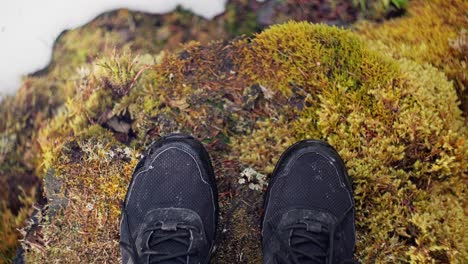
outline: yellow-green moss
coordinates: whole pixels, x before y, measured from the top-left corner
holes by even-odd
[[[366,49],[363,45],[352,33],[323,25],[312,27],[306,23],[291,23],[288,27],[280,26],[273,26],[267,31],[256,36],[251,47],[245,50],[245,62],[248,66],[241,70],[241,73],[267,87],[272,87],[289,96],[294,88],[312,87],[316,91],[325,90],[337,81],[346,85],[346,89],[358,89],[362,86],[386,85],[392,74],[393,66],[389,65],[381,58]]]
[[[69,201],[68,206],[51,219],[44,220],[43,241],[47,252],[32,250],[26,254],[30,262],[119,262],[118,233],[119,203],[123,196],[131,173],[145,146],[161,135],[175,131],[191,133],[206,143],[214,162],[220,194],[222,228],[229,231],[221,234],[216,261],[225,263],[240,259],[249,262],[259,262],[258,228],[261,194],[238,184],[239,173],[247,167],[268,175],[284,149],[296,140],[307,138],[325,139],[336,147],[345,160],[354,181],[356,200],[358,232],[357,259],[365,263],[384,262],[444,262],[463,263],[467,261],[466,216],[467,136],[453,84],[460,92],[466,87],[466,1],[455,0],[445,1],[412,0],[407,16],[379,24],[365,23],[359,25],[354,33],[321,25],[294,23],[273,27],[249,40],[241,39],[231,43],[206,43],[213,38],[226,39],[229,34],[220,21],[229,20],[230,12],[209,23],[184,11],[158,18],[124,10],[104,15],[85,27],[64,33],[57,42],[51,66],[40,74],[26,78],[18,94],[3,101],[0,110],[0,185],[13,177],[20,180],[53,168],[57,179],[64,182],[61,195]],[[34,195],[34,184],[24,186],[22,198],[11,201],[25,205],[16,216],[10,210],[11,204],[0,203],[0,236],[5,238],[0,245],[0,261],[10,261],[19,233],[14,230],[23,226]],[[184,50],[180,53],[159,53],[163,45],[167,48]],[[1,201],[15,193],[8,191],[0,193]],[[252,31],[257,25],[248,23],[242,30]],[[191,39],[200,40],[184,46],[178,44]],[[233,223],[231,219],[243,219],[243,224]],[[176,31],[190,27],[191,31]]]
[[[63,32],[55,43],[51,62],[49,66],[31,76],[26,77],[15,96],[4,98],[0,104],[0,182],[4,186],[9,186],[0,196],[2,217],[16,217],[15,212],[21,204],[18,198],[21,186],[28,195],[33,195],[38,187],[38,178],[42,176],[44,168],[54,159],[51,150],[60,146],[62,142],[52,142],[43,145],[45,149],[40,149],[37,143],[39,130],[44,127],[51,118],[55,117],[55,123],[65,124],[65,120],[70,118],[74,110],[77,115],[72,124],[62,130],[62,135],[71,130],[77,130],[83,123],[88,122],[87,115],[93,115],[106,106],[113,99],[107,95],[111,91],[117,96],[123,96],[132,85],[133,79],[138,72],[130,72],[133,66],[131,61],[123,61],[127,58],[137,59],[128,55],[133,51],[137,51],[143,56],[138,58],[138,63],[150,64],[153,59],[148,53],[156,54],[163,49],[178,50],[182,41],[197,39],[205,43],[214,38],[223,38],[225,34],[220,34],[219,28],[224,28],[217,21],[208,22],[202,18],[181,10],[165,15],[153,15],[125,10],[118,10],[100,16],[83,27]],[[0,237],[8,237],[9,246],[0,248],[0,254],[5,255],[5,261],[10,262],[21,237],[17,229],[25,226],[26,213],[17,219],[13,218],[2,223],[18,223],[0,229]],[[93,98],[81,110],[64,107],[64,104],[77,104],[74,97],[77,92],[89,97],[84,91],[91,84],[106,88],[92,94]],[[100,84],[88,77],[94,75],[108,78],[99,78]],[[16,138],[7,142],[4,149],[1,144],[7,138]],[[100,67],[94,62],[99,58],[103,59],[99,61]],[[100,121],[98,116],[92,122]],[[129,75],[118,75],[126,72]],[[129,50],[125,54],[121,50]],[[119,49],[119,55],[114,54]],[[43,142],[49,139],[41,138]]]
[[[44,237],[47,253],[32,251],[27,256],[31,261],[44,262],[67,260],[77,262],[100,261],[103,256],[110,262],[119,262],[118,243],[119,202],[123,198],[132,170],[144,148],[153,140],[172,131],[190,132],[206,143],[215,164],[221,198],[221,223],[228,232],[222,235],[215,260],[221,262],[237,259],[242,250],[245,261],[258,262],[259,248],[253,241],[260,238],[257,222],[261,205],[261,194],[237,183],[243,168],[251,168],[263,174],[270,173],[283,150],[297,140],[313,137],[328,141],[340,152],[354,181],[358,238],[356,258],[363,263],[386,262],[462,262],[467,259],[465,232],[466,221],[464,205],[466,195],[467,151],[466,132],[453,85],[442,72],[429,65],[421,65],[413,60],[389,57],[372,50],[352,32],[322,25],[293,22],[270,28],[248,41],[244,39],[226,45],[217,41],[205,46],[196,43],[187,44],[181,54],[167,53],[154,64],[130,63],[132,69],[122,68],[124,75],[130,74],[133,83],[125,95],[113,93],[113,86],[108,85],[114,71],[92,70],[82,81],[74,96],[69,99],[64,109],[40,132],[39,141],[42,151],[43,169],[56,171],[56,177],[64,182],[62,196],[69,200],[69,205],[54,218],[44,223]],[[125,55],[101,59],[114,66],[134,60]],[[124,133],[111,120],[128,124],[131,129]],[[230,219],[247,219],[241,226]],[[252,243],[251,247],[235,245],[241,243]]]
[[[370,47],[380,52],[388,54],[396,58],[407,58],[420,63],[428,63],[444,71],[449,79],[453,80],[461,98],[464,102],[464,110],[468,111],[467,95],[462,93],[468,84],[467,68],[468,58],[468,47],[467,43],[468,35],[468,2],[463,0],[411,0],[407,15],[387,22],[378,24],[367,22],[358,23],[355,28],[360,35],[371,43]]]
[[[10,260],[10,256],[16,253],[16,248],[14,247],[18,242],[17,229],[23,227],[25,222],[29,217],[31,213],[31,208],[35,201],[34,200],[35,192],[29,193],[23,192],[18,198],[22,206],[18,212],[14,214],[4,200],[0,203],[0,234],[2,234],[2,239],[0,242],[0,263],[8,263]],[[2,186],[6,186],[6,183],[0,182]]]
[[[240,153],[239,158],[241,162],[266,174],[273,172],[274,167],[282,152],[295,142],[295,136],[290,127],[285,122],[284,117],[281,117],[280,120],[274,120],[270,119],[259,121],[255,125],[253,132],[247,136],[233,139],[233,144],[236,150]]]
[[[152,139],[147,135],[177,129],[189,132],[184,126],[193,124],[193,119],[209,116],[195,111],[190,112],[187,119],[173,120],[179,110],[186,113],[190,100],[184,96],[174,96],[186,90],[199,89],[194,94],[201,94],[204,86],[212,86],[212,79],[201,85],[194,79],[190,85],[178,82],[181,68],[172,71],[160,69],[165,74],[159,74],[144,65],[151,65],[161,61],[163,56],[155,57],[162,49],[181,50],[181,43],[194,39],[204,44],[214,39],[229,39],[240,33],[250,34],[259,29],[257,22],[260,6],[243,0],[231,2],[227,12],[210,22],[181,9],[166,15],[158,16],[124,10],[103,14],[85,26],[64,32],[55,44],[51,63],[47,68],[25,78],[16,96],[4,99],[0,106],[0,139],[13,138],[4,150],[0,145],[0,183],[9,182],[13,187],[0,195],[1,200],[9,200],[0,212],[14,217],[10,210],[15,211],[20,204],[18,197],[18,185],[32,196],[45,167],[50,167],[56,159],[55,153],[63,146],[63,141],[57,139],[71,133],[86,133],[87,126],[113,128],[126,130],[128,119],[132,120],[130,138],[134,136],[139,140],[130,140],[131,145],[136,147],[147,144]],[[295,1],[274,4],[275,12],[270,14],[272,21],[285,21],[288,17],[294,19],[335,19],[335,12],[343,11],[339,20],[350,21],[355,18],[355,13],[349,2],[340,0],[324,2],[324,7],[331,7],[324,17],[316,16],[316,12],[303,12],[304,8]],[[234,113],[223,118],[236,120],[236,131],[250,131],[254,122]],[[8,241],[14,241],[21,236],[14,230],[24,225],[24,221],[9,219],[19,225],[0,230],[0,237],[9,236]],[[166,94],[153,93],[155,83],[175,77],[175,82],[165,83]],[[227,129],[223,128],[216,136],[218,140],[226,140]],[[147,80],[139,82],[142,86],[136,90],[137,80],[144,71]],[[12,242],[8,249],[8,259],[12,257],[16,243]],[[198,76],[200,81],[218,77],[207,74]],[[220,96],[209,103],[218,104],[224,98]],[[164,107],[168,101],[178,108],[174,109]],[[180,62],[175,54],[167,61]],[[131,52],[121,52],[126,49],[142,56],[130,56]],[[220,128],[224,121],[219,119],[216,125]],[[154,122],[165,123],[155,129]],[[201,59],[196,67],[205,67]],[[235,84],[241,88],[245,82]],[[197,109],[207,111],[204,106]],[[53,125],[47,125],[51,118]],[[320,8],[319,13],[328,8]],[[217,114],[222,110],[216,107]],[[215,52],[223,53],[221,48]],[[38,137],[39,129],[43,135]],[[127,136],[120,134],[122,140]],[[133,65],[134,58],[138,65]],[[177,84],[177,91],[172,83]],[[10,234],[16,235],[11,239]],[[282,14],[285,9],[288,13]]]
[[[422,66],[408,59],[393,60],[388,57],[371,52],[364,43],[356,40],[351,34],[335,29],[301,23],[273,27],[259,35],[252,42],[254,46],[247,50],[246,57],[254,67],[244,66],[243,72],[265,86],[290,94],[295,85],[309,93],[304,101],[310,105],[298,113],[298,118],[276,129],[275,124],[267,124],[274,131],[269,138],[277,141],[269,142],[262,135],[266,129],[258,126],[252,134],[239,139],[236,148],[242,149],[240,159],[263,173],[269,173],[274,165],[269,152],[257,150],[292,139],[319,138],[330,142],[345,159],[350,175],[354,180],[358,230],[357,257],[364,262],[422,261],[461,262],[467,258],[464,236],[466,222],[463,201],[466,197],[467,150],[466,135],[455,89],[442,73],[430,66]],[[336,54],[335,48],[339,51],[350,50],[351,55],[348,64],[340,62],[350,56]],[[439,205],[452,202],[451,213]],[[447,223],[448,214],[453,215],[453,222]]]

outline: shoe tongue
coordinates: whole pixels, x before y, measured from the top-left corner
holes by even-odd
[[[325,226],[318,222],[309,220],[302,220],[297,224],[303,227],[299,228],[294,228],[290,234],[290,245],[295,249],[311,254],[317,254],[324,255],[322,264],[326,260],[326,256],[328,252],[329,240],[328,233]],[[305,258],[303,263],[316,263],[313,261]],[[304,237],[312,237],[315,241],[312,240]]]
[[[155,230],[150,236],[148,242],[150,249],[163,253],[169,254],[170,255],[183,252],[187,252],[189,249],[191,241],[190,238],[190,230],[178,226],[179,223],[173,222],[163,222],[161,228],[162,229]],[[168,239],[156,244],[156,241],[176,234],[182,234],[186,236],[182,237],[176,237],[174,241],[174,239]],[[173,259],[171,260],[164,261],[160,263],[180,263]],[[182,241],[188,244],[187,245],[177,241],[176,240]]]

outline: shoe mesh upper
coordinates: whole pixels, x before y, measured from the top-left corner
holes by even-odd
[[[271,193],[268,211],[277,213],[274,221],[279,221],[279,216],[283,213],[285,209],[290,208],[318,209],[331,213],[338,218],[351,206],[352,201],[351,196],[332,161],[317,153],[310,152],[302,155],[291,166],[289,170],[284,172],[287,174],[279,174]]]
[[[201,212],[201,210],[214,210],[213,204],[213,200],[205,198],[211,193],[210,186],[203,177],[201,171],[203,168],[197,165],[193,155],[189,152],[183,151],[179,148],[175,148],[169,147],[160,153],[156,153],[155,156],[148,159],[134,180],[131,193],[129,194],[126,209],[129,216],[130,226],[136,226],[142,222],[147,212],[156,208],[168,208],[172,207],[181,208],[186,208],[195,211],[200,215],[205,226],[214,226],[213,213],[209,213]]]
[[[303,141],[290,148],[281,158],[270,181],[262,230],[263,239],[264,263],[274,263],[279,259],[288,260],[305,257],[314,263],[312,259],[297,251],[298,250],[316,256],[327,254],[326,259],[331,263],[352,259],[354,250],[355,238],[354,216],[352,190],[348,183],[344,165],[335,151],[325,143],[310,141]],[[328,234],[333,237],[333,241],[327,238]],[[301,263],[306,259],[294,260]],[[331,254],[330,248],[333,248],[333,253]],[[296,227],[290,229],[291,225]]]

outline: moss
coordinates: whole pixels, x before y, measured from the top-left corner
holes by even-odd
[[[83,125],[103,123],[104,127],[113,116],[112,109],[118,114],[127,113],[134,115],[141,115],[140,108],[133,105],[127,108],[124,100],[114,110],[112,107],[112,97],[108,96],[110,91],[114,97],[124,97],[128,101],[135,99],[125,97],[139,72],[131,72],[132,68],[140,70],[142,65],[155,63],[159,58],[152,57],[164,49],[175,50],[180,49],[180,43],[190,40],[199,40],[205,43],[215,38],[227,38],[220,22],[209,22],[188,12],[182,10],[162,16],[124,10],[103,14],[85,26],[62,33],[55,43],[51,62],[48,67],[25,78],[19,90],[15,96],[4,98],[0,104],[0,159],[2,165],[0,169],[0,183],[7,185],[7,190],[0,195],[2,206],[0,213],[4,216],[10,215],[14,217],[21,207],[19,186],[31,196],[39,186],[39,178],[44,172],[43,168],[48,167],[55,159],[53,152],[62,146],[62,142],[54,142],[55,138],[70,133],[79,131]],[[18,220],[12,219],[4,223],[14,223],[18,225],[5,225],[9,228],[0,229],[0,237],[8,237],[9,245],[0,249],[5,259],[10,261],[17,246],[17,240],[22,236],[15,230],[25,225],[24,214]],[[45,127],[53,116],[56,127],[67,124],[65,129],[52,129],[54,125]],[[146,108],[156,110],[157,105],[156,101],[146,101]],[[40,129],[45,136],[40,139],[43,148],[39,148],[38,135]],[[137,50],[141,57],[136,58],[129,55]],[[146,125],[141,122],[131,124],[138,127]],[[121,120],[113,120],[110,124],[121,124]],[[128,52],[116,54],[114,50],[125,50]],[[88,102],[85,106],[78,103],[84,99]],[[80,109],[68,106],[79,105]],[[135,130],[143,134],[144,129]],[[100,65],[95,65],[98,58]],[[138,65],[133,65],[133,58]],[[41,203],[40,193],[37,198]],[[100,87],[96,93],[91,92]],[[81,97],[75,97],[78,92]],[[68,123],[72,118],[74,123]]]
[[[60,261],[65,259],[77,262],[99,261],[104,255],[111,262],[119,262],[118,235],[119,203],[123,198],[132,170],[144,149],[151,141],[167,133],[177,130],[193,134],[205,143],[212,156],[218,178],[221,209],[221,233],[215,261],[223,263],[235,260],[258,263],[260,254],[258,220],[261,209],[261,193],[239,183],[240,174],[246,167],[265,175],[270,174],[280,153],[296,140],[312,137],[327,140],[340,152],[354,181],[358,240],[356,258],[362,262],[462,262],[467,258],[464,238],[466,219],[462,203],[466,198],[466,184],[462,184],[466,173],[466,132],[453,85],[442,72],[429,65],[421,65],[412,60],[387,56],[371,50],[368,45],[351,32],[327,26],[292,22],[265,30],[250,40],[242,39],[230,43],[216,42],[205,45],[193,42],[184,46],[182,53],[167,53],[147,64],[135,62],[122,69],[124,76],[132,76],[132,87],[123,95],[116,96],[106,84],[115,72],[100,69],[89,73],[61,112],[39,133],[43,170],[56,170],[56,177],[64,182],[62,195],[70,202],[57,216],[43,223],[46,254],[33,250],[26,255],[33,262]],[[100,59],[115,66],[122,62],[132,62],[127,53]],[[130,126],[125,132],[112,124],[111,119]]]
[[[468,22],[466,11],[468,7],[468,2],[460,0],[440,1],[413,0],[408,9],[408,15],[382,24],[376,24],[367,22],[357,23],[356,30],[361,36],[372,43],[371,46],[378,51],[385,53],[397,58],[407,58],[423,64],[428,63],[444,71],[449,78],[454,81],[465,111],[468,109],[465,88],[468,84],[467,72],[468,49],[466,43]]]
[[[10,260],[10,256],[16,253],[16,248],[13,246],[18,243],[18,236],[16,233],[18,232],[17,228],[24,227],[26,219],[28,219],[31,213],[31,208],[35,201],[34,196],[36,195],[33,193],[26,193],[23,189],[23,192],[18,198],[21,205],[18,212],[12,212],[10,209],[10,205],[6,204],[4,199],[0,204],[0,212],[2,212],[0,215],[0,233],[3,239],[0,242],[0,263],[6,263]],[[6,185],[6,183],[2,183],[2,187]]]
[[[233,140],[233,144],[240,153],[240,161],[245,164],[249,165],[265,174],[272,173],[275,165],[281,154],[285,149],[294,143],[295,138],[291,131],[291,129],[284,119],[284,117],[280,117],[280,120],[269,119],[257,121],[253,131],[249,136],[237,138]]]
[[[443,193],[458,193],[460,199],[466,190],[464,185],[460,184],[467,169],[465,165],[466,144],[464,139],[466,135],[454,88],[442,73],[429,66],[422,66],[412,61],[401,59],[396,61],[368,50],[367,46],[341,31],[304,24],[294,24],[286,26],[277,26],[259,35],[252,43],[259,45],[248,50],[246,56],[254,65],[245,69],[246,75],[253,76],[254,80],[281,91],[285,94],[291,94],[291,81],[310,94],[308,105],[291,124],[284,124],[280,130],[270,123],[278,144],[288,139],[288,135],[280,131],[288,131],[291,139],[298,140],[311,137],[324,139],[334,145],[344,158],[355,183],[357,214],[356,219],[359,227],[358,258],[365,262],[388,262],[418,260],[423,261],[451,261],[466,259],[464,242],[460,236],[463,232],[463,220],[458,216],[453,223],[447,224],[441,218],[429,217],[436,208],[426,203],[427,197],[432,197],[434,204],[445,202],[453,196]],[[246,149],[239,158],[265,173],[270,173],[274,164],[268,151],[257,151],[273,143],[261,136],[266,128],[259,127],[249,136],[240,138],[238,148]],[[332,60],[323,59],[323,54],[336,58],[350,58],[348,66],[336,59]],[[336,56],[334,47],[339,51],[351,50],[354,56]],[[443,229],[449,229],[452,237],[449,242],[445,232],[436,232]],[[319,56],[314,54],[314,48],[319,49],[322,57],[318,65]],[[458,215],[464,214],[459,204],[455,206]],[[323,50],[323,43],[333,43],[327,50]],[[414,228],[425,230],[421,233],[408,231]],[[330,34],[331,39],[325,39],[322,30]],[[418,224],[407,219],[419,219]],[[313,43],[310,47],[301,43]],[[431,231],[425,225],[432,225]],[[421,217],[429,221],[423,223]],[[427,206],[416,207],[422,203]]]
[[[240,32],[227,32],[223,21],[230,20],[232,25],[239,25],[235,18],[244,16],[242,12],[228,12],[209,23],[184,11],[164,16],[155,16],[123,10],[103,15],[85,27],[64,33],[57,42],[51,66],[45,71],[26,78],[18,94],[3,101],[0,107],[0,179],[2,185],[19,182],[26,192],[18,199],[19,189],[8,189],[0,194],[2,201],[8,196],[9,202],[1,207],[0,236],[8,237],[0,247],[1,257],[8,262],[19,234],[13,230],[23,226],[35,193],[36,180],[31,180],[30,175],[41,175],[46,171],[55,171],[55,179],[63,183],[57,198],[67,200],[69,204],[52,217],[44,217],[42,230],[34,237],[39,246],[25,253],[29,262],[40,263],[68,261],[81,262],[119,261],[118,240],[119,203],[122,199],[134,166],[143,151],[154,139],[173,131],[192,133],[206,144],[215,164],[221,208],[220,236],[215,262],[226,263],[236,260],[257,263],[259,259],[259,222],[262,194],[238,182],[246,168],[265,176],[271,172],[282,151],[297,139],[318,138],[329,141],[342,155],[354,180],[358,229],[357,259],[364,263],[385,262],[466,262],[465,213],[467,160],[466,128],[460,112],[454,86],[459,90],[466,85],[463,73],[466,62],[466,51],[462,41],[466,26],[463,1],[433,2],[413,0],[407,16],[381,24],[361,24],[355,33],[327,26],[293,22],[271,28],[249,39],[239,38],[231,42],[208,42],[214,38],[227,39],[235,33],[249,33],[256,28],[251,16]],[[192,38],[199,41],[180,45]],[[300,13],[308,20],[312,14]],[[164,46],[170,51],[160,52]],[[338,2],[336,8],[345,8]]]
[[[0,104],[0,134],[17,138],[13,144],[8,143],[8,153],[0,152],[1,160],[5,159],[0,174],[1,181],[9,183],[9,189],[4,196],[9,198],[5,208],[13,213],[19,210],[18,186],[22,186],[26,193],[32,193],[37,187],[44,168],[53,163],[55,149],[62,147],[62,142],[53,142],[54,138],[70,133],[79,131],[81,127],[88,124],[101,125],[112,130],[129,131],[130,136],[120,132],[119,136],[121,141],[129,141],[137,146],[142,142],[131,141],[132,136],[143,140],[145,145],[149,139],[146,133],[182,128],[173,119],[174,112],[163,107],[159,109],[168,96],[153,95],[151,100],[143,100],[140,96],[146,96],[152,89],[148,83],[136,93],[129,92],[138,76],[149,68],[132,65],[132,61],[123,62],[124,57],[130,59],[131,52],[139,54],[138,63],[150,65],[156,63],[160,58],[155,57],[162,49],[173,50],[181,50],[181,43],[196,40],[205,45],[214,39],[224,40],[233,38],[237,34],[251,34],[268,24],[290,18],[301,20],[321,20],[334,21],[338,17],[347,23],[353,20],[355,10],[349,7],[348,1],[325,3],[322,9],[313,4],[305,8],[294,1],[272,3],[275,12],[269,12],[270,5],[241,0],[231,2],[230,11],[217,17],[211,22],[180,8],[175,12],[163,16],[121,10],[105,13],[83,27],[63,32],[56,42],[50,66],[26,77],[16,96],[7,98]],[[250,129],[254,121],[245,118],[245,123],[236,123],[237,129],[246,131]],[[61,130],[55,130],[50,127],[44,128],[52,117],[57,125],[68,125]],[[70,104],[79,104],[85,98],[88,103],[80,109],[70,108]],[[94,93],[90,86],[99,86],[103,88]],[[152,124],[156,122],[167,125],[154,128]],[[112,105],[113,97],[124,97]],[[48,136],[38,138],[39,129]],[[20,233],[12,231],[7,234],[16,234],[16,238],[20,237]],[[96,59],[100,59],[101,67],[95,65]],[[303,10],[321,10],[318,12],[303,12]],[[128,65],[139,72],[128,71]],[[70,116],[75,115],[72,123],[68,123]],[[234,113],[230,118],[243,118]],[[75,97],[76,93],[82,93],[82,98]],[[128,55],[124,54],[120,50],[128,50]],[[42,149],[39,148],[38,140],[41,140]],[[109,91],[113,94],[112,98],[107,95]],[[131,102],[140,101],[142,105]],[[320,12],[327,13],[321,17]],[[18,228],[24,224],[10,228]],[[123,65],[111,64],[118,62]],[[87,96],[93,97],[87,101]]]

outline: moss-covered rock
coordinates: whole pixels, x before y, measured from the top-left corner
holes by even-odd
[[[429,64],[444,71],[450,80],[453,80],[461,101],[466,116],[468,112],[468,94],[465,88],[468,86],[468,13],[468,2],[461,0],[412,0],[406,16],[383,23],[378,24],[369,22],[361,22],[356,25],[357,32],[370,43],[372,48],[380,52],[389,54],[396,58],[407,58],[422,64]]]
[[[182,52],[140,56],[127,53],[106,57],[95,63],[79,81],[81,85],[63,108],[39,134],[42,170],[55,170],[55,178],[63,183],[61,195],[69,202],[55,217],[44,220],[42,233],[45,252],[33,250],[26,255],[31,262],[71,261],[76,262],[118,262],[120,257],[118,243],[119,204],[122,200],[134,166],[146,146],[159,137],[173,131],[189,132],[204,142],[211,154],[216,170],[221,205],[220,236],[215,262],[223,263],[238,262],[259,263],[261,258],[259,224],[264,176],[269,174],[282,151],[296,140],[313,137],[328,141],[340,152],[354,181],[358,240],[356,258],[363,262],[462,262],[466,260],[465,215],[467,156],[466,132],[454,87],[444,74],[432,66],[419,64],[412,60],[392,57],[374,51],[352,32],[322,25],[293,22],[271,28],[250,39],[241,39],[231,42],[215,42],[205,45],[193,42],[184,46]],[[245,171],[255,174],[254,185],[245,184]]]
[[[7,187],[0,192],[0,216],[5,221],[0,221],[0,237],[8,238],[0,241],[0,262],[10,262],[18,245],[18,241],[22,236],[18,230],[26,225],[26,219],[32,212],[31,204],[35,201],[42,204],[42,193],[41,189],[42,161],[38,156],[41,151],[37,142],[38,131],[53,117],[60,112],[68,98],[73,96],[86,85],[88,75],[94,70],[93,64],[103,64],[95,74],[100,75],[116,65],[105,65],[110,61],[102,58],[109,58],[115,55],[116,51],[142,54],[140,61],[147,63],[158,59],[149,54],[157,54],[162,50],[177,50],[181,48],[181,43],[191,40],[196,40],[205,44],[214,39],[226,39],[232,37],[225,28],[225,14],[212,21],[208,21],[182,9],[166,15],[156,15],[120,10],[103,14],[83,27],[61,33],[55,44],[52,59],[48,67],[25,78],[16,95],[4,98],[0,103],[0,184]],[[131,83],[127,83],[133,73],[126,73],[131,68],[122,68],[129,65],[122,65],[117,67],[122,75],[112,75],[112,79],[107,80],[107,85],[114,85],[113,93],[124,94]],[[133,56],[128,63],[132,63]]]
[[[241,0],[213,21],[208,22],[183,10],[164,16],[155,16],[123,10],[103,15],[85,27],[64,33],[58,40],[51,65],[45,70],[26,78],[19,92],[0,103],[0,184],[8,188],[0,194],[0,238],[0,262],[10,260],[19,234],[15,229],[22,227],[36,197],[40,200],[42,192],[37,183],[44,182],[49,207],[38,211],[23,244],[28,251],[26,255],[31,262],[49,262],[66,260],[74,262],[117,262],[119,206],[134,166],[143,150],[153,140],[174,130],[192,133],[206,144],[214,160],[221,202],[220,240],[215,260],[221,263],[240,262],[257,263],[261,260],[258,229],[264,183],[282,151],[297,140],[312,137],[326,140],[336,147],[344,158],[354,181],[357,208],[358,242],[356,257],[363,262],[467,262],[467,243],[465,238],[467,153],[466,133],[455,90],[466,91],[466,2],[457,0],[445,1],[412,0],[407,16],[380,24],[364,23],[357,26],[357,34],[325,26],[315,26],[305,23],[292,23],[274,27],[250,39],[242,38],[229,42],[208,42],[214,39],[228,40],[238,33],[249,33],[260,28],[265,15],[274,16],[267,24],[287,18],[317,21],[316,12],[304,13],[303,1],[271,1],[265,5]],[[317,4],[326,10],[325,21],[352,21],[354,12],[348,4],[325,0]],[[256,17],[243,9],[260,11]],[[183,46],[179,44],[193,39],[199,40]],[[291,11],[285,16],[281,13],[284,8]],[[46,174],[45,180],[34,177]],[[377,0],[368,3],[389,2]]]

